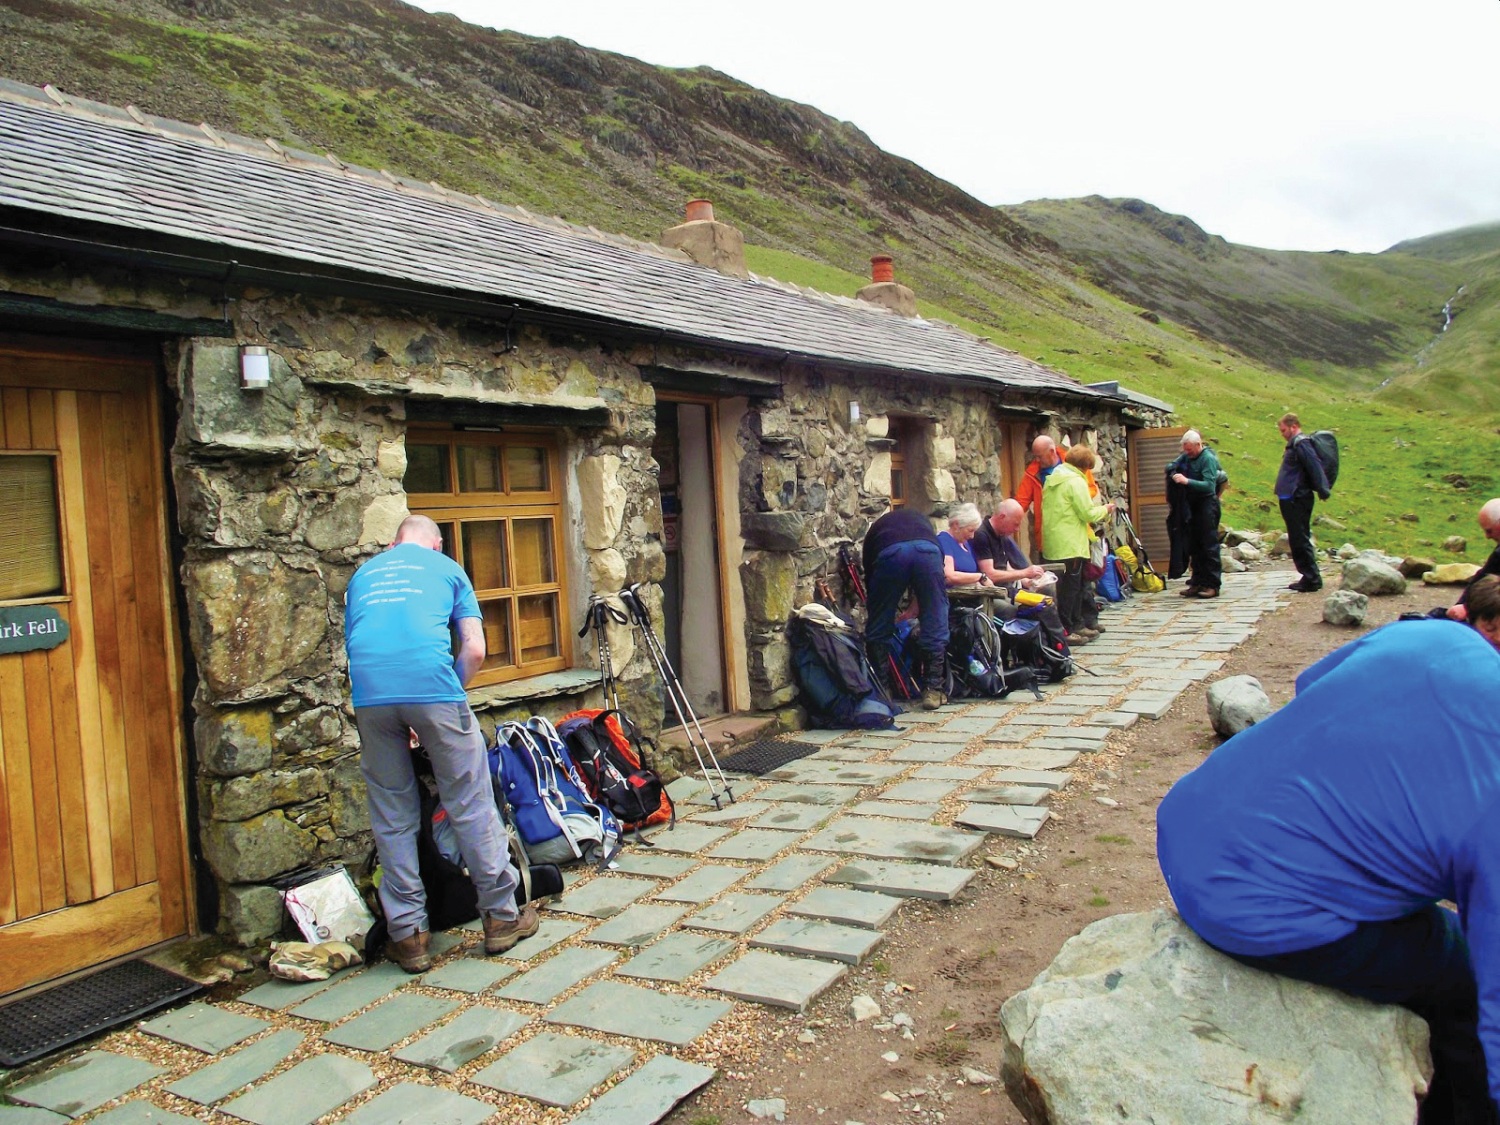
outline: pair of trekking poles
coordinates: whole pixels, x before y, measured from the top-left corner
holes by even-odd
[[[619,696],[608,629],[610,624],[623,625],[629,623],[637,632],[694,754],[716,810],[723,809],[725,798],[730,803],[736,801],[731,786],[680,680],[653,625],[649,608],[641,596],[638,582],[619,592],[618,604],[597,594],[590,596],[584,627],[579,632],[580,639],[593,629],[599,657],[601,686],[608,709],[619,710]]]

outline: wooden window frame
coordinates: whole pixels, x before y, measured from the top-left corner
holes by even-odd
[[[571,632],[568,623],[567,567],[563,550],[563,493],[559,446],[556,435],[545,431],[480,431],[438,426],[412,426],[406,436],[407,445],[444,445],[448,452],[448,478],[453,491],[444,493],[407,492],[408,509],[414,514],[427,515],[446,530],[452,528],[451,543],[456,561],[462,562],[463,524],[471,522],[503,522],[505,529],[505,558],[511,585],[475,591],[480,604],[508,600],[507,637],[513,664],[481,669],[467,685],[469,690],[522,679],[572,667]],[[529,518],[551,519],[552,582],[515,585],[514,521]],[[556,597],[557,656],[527,661],[523,656],[519,604],[524,597],[550,594]],[[501,492],[458,492],[458,446],[496,446],[502,468]],[[548,489],[544,491],[509,492],[505,451],[510,445],[545,449]]]

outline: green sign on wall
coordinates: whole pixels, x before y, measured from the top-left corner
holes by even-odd
[[[55,648],[68,639],[69,625],[51,606],[18,606],[0,608],[0,655]]]

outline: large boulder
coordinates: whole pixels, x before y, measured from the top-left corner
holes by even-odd
[[[1379,559],[1368,556],[1359,556],[1346,562],[1343,568],[1343,585],[1345,589],[1369,596],[1380,596],[1402,594],[1406,589],[1406,580],[1399,571]]]
[[[1367,613],[1369,601],[1367,596],[1350,590],[1338,590],[1329,594],[1325,600],[1323,614],[1323,620],[1327,623],[1338,626],[1359,626],[1364,623]]]
[[[1422,575],[1423,583],[1431,585],[1467,585],[1481,569],[1478,565],[1470,563],[1447,563],[1436,566]]]
[[[1209,686],[1206,694],[1208,714],[1214,730],[1223,737],[1231,737],[1267,718],[1275,710],[1259,682],[1254,676],[1242,675],[1222,679]]]
[[[1313,1125],[1411,1125],[1432,1072],[1426,1024],[1412,1013],[1246,967],[1202,943],[1174,914],[1161,910],[1103,918],[1067,942],[1049,967],[1001,1008],[1004,1083],[1011,1096],[1032,1125],[1124,1125],[1171,1122],[1199,1125],[1278,1125],[1293,1120]]]

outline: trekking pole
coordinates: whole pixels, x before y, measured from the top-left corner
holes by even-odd
[[[720,788],[732,804],[735,800],[731,786],[719,763],[711,745],[652,625],[648,608],[639,594],[639,584],[634,584],[621,594],[621,599],[635,624],[639,628],[649,655],[661,678],[668,698],[697,760],[716,810],[722,809]],[[710,774],[708,762],[720,781],[717,786]]]
[[[607,626],[612,621],[617,624],[625,624],[630,620],[624,610],[610,603],[607,598],[595,594],[590,597],[583,626],[577,635],[582,639],[592,628],[596,633],[596,645],[599,659],[601,688],[606,706],[611,709],[619,710],[619,701],[613,665],[612,649],[608,637]]]

